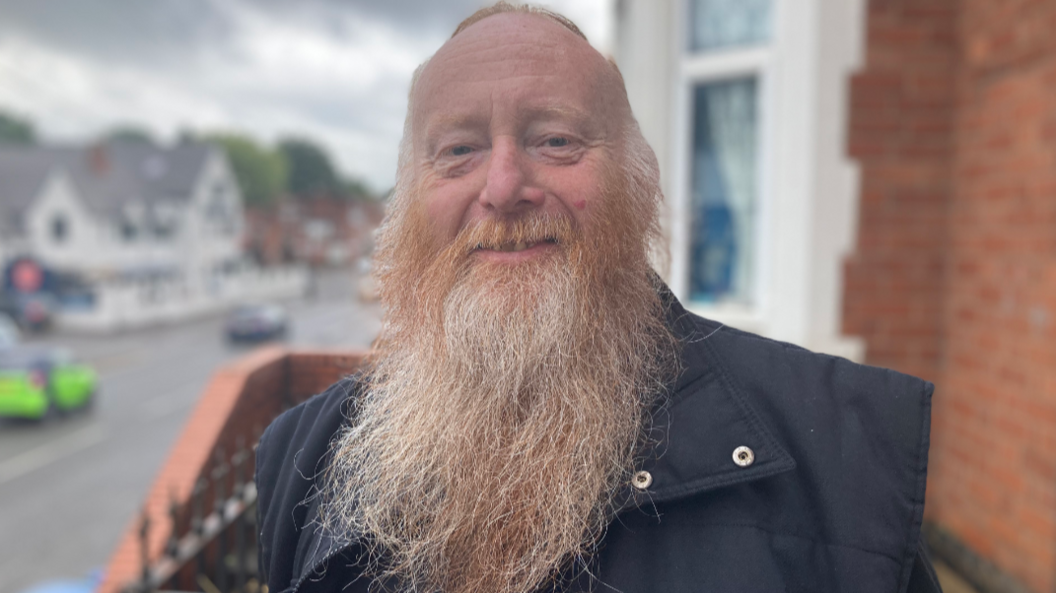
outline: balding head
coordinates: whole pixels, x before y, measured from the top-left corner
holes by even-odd
[[[557,22],[585,40],[587,39],[580,29],[569,19],[559,14],[544,8],[525,4],[514,4],[504,1],[500,1],[493,5],[479,10],[461,22],[452,34],[452,38],[456,36],[469,26],[485,18],[498,14],[511,13],[532,14],[549,18]]]
[[[526,8],[488,14],[489,9],[482,10],[484,17],[467,19],[451,38],[419,72],[411,97],[412,109],[435,97],[438,90],[450,93],[462,93],[461,83],[512,76],[548,77],[566,87],[575,87],[589,96],[590,107],[598,112],[599,117],[608,117],[615,124],[624,125],[632,118],[623,80],[616,66],[590,45],[579,29],[566,20],[557,20],[553,13],[528,12]]]

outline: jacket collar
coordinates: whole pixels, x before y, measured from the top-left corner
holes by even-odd
[[[654,410],[652,428],[647,442],[651,443],[638,458],[637,468],[652,475],[652,484],[643,491],[626,484],[617,494],[617,513],[652,503],[673,501],[720,488],[751,482],[792,470],[796,467],[795,461],[769,428],[726,370],[711,338],[721,331],[730,331],[721,324],[695,316],[686,311],[665,285],[661,290],[669,324],[680,344],[680,372],[665,398]],[[313,537],[303,567],[310,569],[299,575],[293,591],[339,553],[352,547],[356,539],[318,527],[310,530],[309,537]],[[734,450],[742,446],[750,447],[755,460],[744,468],[733,461]],[[314,497],[308,512],[309,519],[318,517],[318,497]]]
[[[668,395],[655,409],[648,447],[638,461],[638,469],[649,473],[653,483],[643,491],[628,485],[624,487],[620,511],[652,502],[666,502],[724,487],[750,482],[795,469],[795,461],[724,367],[713,337],[720,332],[729,330],[719,323],[697,317],[687,312],[669,290],[662,290],[669,323],[681,346],[681,371]],[[735,463],[734,452],[738,447],[749,447],[755,458],[748,466]]]

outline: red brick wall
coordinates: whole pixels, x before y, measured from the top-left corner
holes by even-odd
[[[844,330],[867,339],[869,361],[936,380],[927,518],[948,529],[973,550],[1034,591],[1052,591],[1056,585],[1056,0],[875,0],[870,2],[866,69],[853,80],[850,150],[862,166],[861,227],[857,253],[848,263]]]
[[[860,220],[856,253],[845,263],[846,293],[844,301],[844,333],[865,338],[868,358],[873,364],[897,368],[928,379],[936,379],[941,351],[942,294],[946,214],[950,196],[950,169],[952,161],[952,112],[956,55],[955,0],[887,0],[868,3],[866,68],[852,79],[850,92],[849,153],[859,161],[861,174]]]
[[[950,272],[946,292],[946,346],[942,406],[936,408],[934,470],[930,494],[931,516],[963,537],[966,543],[1035,591],[1052,591],[1056,583],[1056,321],[1056,135],[1056,1],[965,0],[960,23],[962,54],[958,85],[957,144],[953,173],[954,198],[951,209],[948,255]]]

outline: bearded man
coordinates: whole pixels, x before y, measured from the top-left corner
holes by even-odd
[[[920,541],[932,385],[897,373],[865,367],[733,330],[687,313],[649,267],[659,244],[659,168],[631,113],[622,78],[567,19],[546,11],[502,3],[471,16],[414,78],[393,200],[378,239],[375,268],[385,313],[383,329],[364,371],[283,415],[266,432],[257,450],[261,569],[271,591],[506,593],[609,590],[627,592],[738,591],[864,592],[939,591]]]

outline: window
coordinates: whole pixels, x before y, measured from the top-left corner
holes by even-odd
[[[69,226],[66,217],[62,214],[55,214],[51,221],[51,235],[54,243],[61,244],[65,242],[69,233]]]
[[[685,33],[681,63],[680,137],[676,155],[681,173],[675,208],[681,213],[674,246],[676,285],[691,303],[706,305],[732,304],[748,307],[758,304],[759,228],[764,195],[761,180],[764,173],[764,118],[773,24],[774,0],[685,0],[678,23]]]
[[[761,44],[769,41],[771,36],[772,8],[772,0],[692,0],[690,7],[690,51],[706,51],[720,48]]]
[[[167,241],[173,238],[179,232],[179,211],[172,203],[159,202],[150,205],[146,213],[144,226],[149,231],[153,238],[159,241]]]
[[[714,302],[726,299],[746,303],[751,301],[755,254],[754,227],[757,196],[757,81],[749,77],[695,85],[693,96],[693,126],[691,201],[692,216],[689,295],[693,301]]]
[[[120,237],[126,242],[131,242],[135,240],[138,234],[138,230],[135,224],[128,220],[121,220],[119,227]]]
[[[239,224],[235,219],[237,215],[233,201],[233,195],[224,181],[218,181],[214,184],[204,211],[204,216],[215,231],[227,235],[233,235],[237,233]]]

